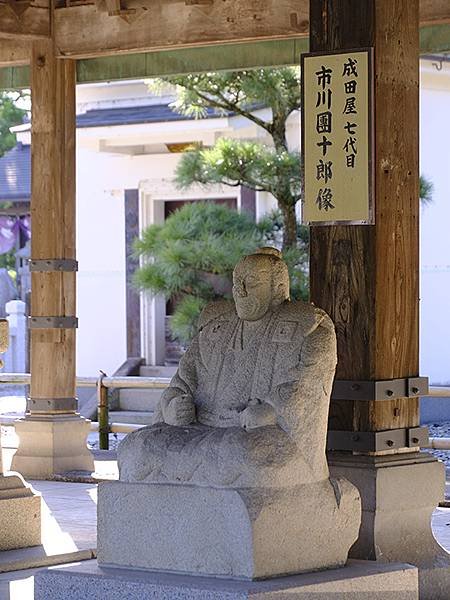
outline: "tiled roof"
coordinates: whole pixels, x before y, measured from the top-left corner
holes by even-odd
[[[77,116],[77,128],[81,128],[105,126],[115,126],[131,124],[190,120],[191,118],[174,112],[167,104],[159,105],[140,106],[104,109],[93,109]],[[0,158],[0,201],[11,201],[25,199],[29,199],[31,194],[31,157],[30,146],[18,143],[15,147]],[[205,118],[213,118],[219,116],[212,109],[208,109]]]
[[[155,105],[127,107],[103,109],[92,109],[77,116],[77,128],[105,126],[124,125],[145,123],[190,120],[193,118],[174,112],[167,103],[160,105]],[[212,109],[208,109],[205,118],[214,118],[219,116]]]
[[[0,201],[28,200],[30,198],[31,180],[31,157],[30,146],[18,143],[15,147],[0,157]]]

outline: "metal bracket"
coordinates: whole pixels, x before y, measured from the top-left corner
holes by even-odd
[[[27,411],[32,412],[43,412],[43,413],[56,411],[67,412],[73,412],[77,410],[77,404],[78,406],[77,398],[69,397],[63,398],[27,398]]]
[[[428,377],[416,377],[414,378],[409,378],[405,381],[407,381],[407,396],[409,397],[426,396],[429,392],[429,381]]]
[[[397,398],[412,397],[427,395],[429,390],[427,377],[416,377],[412,378],[405,378],[386,380],[379,380],[367,381],[335,380],[331,396],[332,400],[348,400],[375,401],[392,400]]]
[[[329,431],[327,439],[327,449],[332,450],[368,452],[376,452],[403,448],[424,446],[428,445],[428,427],[417,427],[408,429],[404,428],[377,432],[345,431]]]
[[[408,447],[429,447],[430,443],[429,436],[429,432],[427,427],[418,427],[414,428],[407,429],[408,441]]]
[[[78,271],[78,264],[77,260],[73,259],[29,259],[29,268],[31,272],[73,272]]]
[[[28,317],[29,329],[72,329],[78,327],[78,318],[73,316],[32,316]]]

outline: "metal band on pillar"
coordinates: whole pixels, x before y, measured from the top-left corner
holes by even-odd
[[[77,398],[72,398],[27,398],[27,412],[39,413],[60,412],[75,412],[77,409]]]
[[[31,272],[74,272],[78,271],[78,264],[77,260],[73,259],[29,259],[29,268]]]
[[[346,431],[332,430],[328,432],[327,443],[327,449],[335,451],[376,452],[390,450],[396,450],[402,448],[412,448],[425,447],[429,446],[428,427],[416,427],[414,428],[402,428],[376,432],[356,431]]]
[[[73,329],[78,327],[78,318],[74,316],[29,316],[28,319],[28,324],[30,329]]]
[[[333,401],[338,400],[373,401],[393,400],[397,398],[414,398],[427,395],[429,391],[429,383],[427,377],[414,377],[412,378],[403,378],[387,380],[354,381],[350,380],[335,380],[331,397]]]

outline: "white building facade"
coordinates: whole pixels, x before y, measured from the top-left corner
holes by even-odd
[[[168,204],[179,201],[208,199],[233,201],[238,210],[243,206],[242,190],[219,185],[206,190],[196,187],[180,192],[172,181],[182,146],[196,141],[210,146],[221,136],[268,141],[264,132],[240,116],[219,116],[195,121],[168,116],[167,98],[152,97],[144,81],[83,85],[77,87],[77,246],[79,265],[78,288],[78,310],[79,322],[77,358],[79,375],[97,375],[100,368],[111,375],[129,356],[130,317],[127,302],[130,286],[127,270],[131,249],[126,237],[127,204],[133,191],[138,229],[164,220]],[[420,171],[434,186],[432,203],[421,209],[420,372],[436,385],[450,385],[450,352],[447,347],[450,334],[450,148],[450,61],[430,58],[421,62]],[[163,364],[165,301],[142,293],[139,304],[140,354],[148,364]],[[257,193],[254,198],[254,211],[256,220],[276,205],[269,194]],[[289,119],[288,136],[290,147],[297,149],[300,144],[300,115],[295,113]],[[29,143],[29,130],[18,133],[21,143]]]
[[[450,62],[437,58],[421,61],[420,130],[420,170],[433,184],[433,202],[421,208],[420,240],[421,274],[420,299],[420,372],[428,376],[434,385],[450,385]]]

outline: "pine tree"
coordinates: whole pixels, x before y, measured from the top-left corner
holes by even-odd
[[[300,153],[289,150],[286,135],[286,123],[290,114],[300,109],[300,86],[299,71],[295,66],[275,69],[262,69],[185,75],[152,81],[151,88],[156,91],[170,84],[176,87],[176,101],[172,104],[175,111],[190,117],[203,118],[210,109],[219,114],[231,114],[243,116],[266,132],[270,143],[220,138],[213,148],[195,148],[183,154],[176,172],[176,181],[182,189],[194,183],[204,184],[220,183],[232,186],[244,185],[252,190],[269,192],[275,197],[284,222],[282,245],[284,249],[296,247],[297,241],[297,225],[295,207],[300,198]],[[266,119],[258,115],[257,108],[270,108],[270,118]]]

